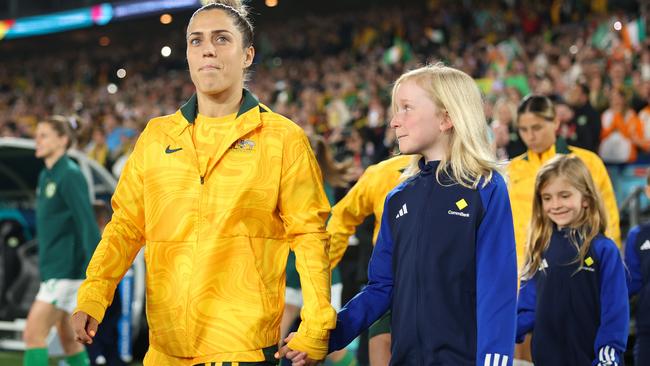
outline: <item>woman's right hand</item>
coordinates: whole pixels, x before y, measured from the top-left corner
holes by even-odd
[[[82,344],[92,344],[94,335],[96,335],[98,326],[98,321],[86,313],[82,311],[78,311],[72,315],[71,319],[72,327],[75,333],[75,340]]]

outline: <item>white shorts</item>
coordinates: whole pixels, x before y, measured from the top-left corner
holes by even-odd
[[[60,279],[51,279],[40,283],[39,291],[36,296],[36,300],[37,300],[51,304],[56,308],[64,311],[70,314],[74,311],[77,303],[77,291],[84,280]]]
[[[289,287],[286,287],[285,296],[285,304],[293,305],[299,307],[303,307],[303,300],[302,293],[301,289],[297,289]],[[338,312],[342,308],[341,300],[343,284],[341,283],[331,285],[331,303],[334,309]]]

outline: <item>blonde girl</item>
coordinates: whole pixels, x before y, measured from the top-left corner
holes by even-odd
[[[420,155],[406,172],[408,178],[389,193],[385,202],[380,232],[369,266],[369,284],[338,313],[337,327],[330,336],[330,351],[341,349],[388,310],[392,309],[391,332],[391,365],[507,366],[512,364],[516,310],[516,257],[511,213],[507,190],[502,176],[497,172],[495,159],[490,150],[486,123],[480,93],[472,78],[458,70],[438,64],[423,67],[406,73],[397,80],[393,90],[391,127],[395,129],[401,153]],[[303,364],[302,353],[292,358],[296,365]]]

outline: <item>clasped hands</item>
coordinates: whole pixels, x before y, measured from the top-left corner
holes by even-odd
[[[278,351],[275,355],[276,359],[281,359],[284,357],[292,361],[292,366],[313,366],[318,365],[324,360],[313,360],[307,356],[306,352],[299,351],[290,349],[287,344],[288,344],[295,334],[295,332],[291,332],[284,340],[284,345],[280,347]]]

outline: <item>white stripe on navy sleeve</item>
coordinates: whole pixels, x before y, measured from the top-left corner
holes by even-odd
[[[496,354],[486,354],[486,356],[484,362],[484,366],[507,366],[508,364],[509,356],[507,355],[498,354],[494,353]]]

